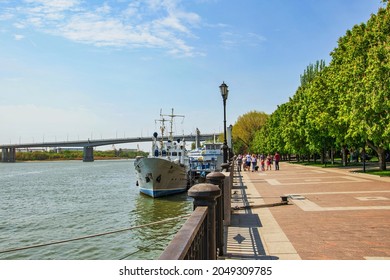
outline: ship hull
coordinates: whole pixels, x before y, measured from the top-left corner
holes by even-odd
[[[135,162],[135,169],[137,177],[137,180],[140,192],[152,197],[159,197],[171,195],[184,192],[186,191],[188,182],[187,177],[187,171],[185,166],[163,158],[138,158]]]

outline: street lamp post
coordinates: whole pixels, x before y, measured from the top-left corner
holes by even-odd
[[[228,87],[224,82],[220,85],[220,89],[223,100],[224,114],[224,134],[223,153],[223,163],[227,163],[227,151],[228,147],[227,147],[226,128],[226,101],[228,97]]]

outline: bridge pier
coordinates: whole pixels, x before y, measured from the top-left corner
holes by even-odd
[[[1,161],[4,162],[15,162],[16,160],[16,149],[14,148],[2,148],[2,157]]]
[[[94,161],[93,148],[92,146],[86,146],[88,147],[84,147],[83,152],[83,162],[92,162]]]

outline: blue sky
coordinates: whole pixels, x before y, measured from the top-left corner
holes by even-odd
[[[0,144],[81,139],[149,136],[159,127],[155,122],[161,109],[167,115],[173,107],[176,113],[185,115],[184,121],[178,119],[175,125],[177,133],[194,133],[196,128],[205,133],[223,132],[223,109],[219,86],[224,81],[229,87],[227,106],[227,124],[234,124],[239,116],[253,110],[271,113],[294,94],[300,82],[300,76],[309,64],[321,59],[330,62],[329,54],[337,45],[337,40],[356,24],[367,21],[382,5],[380,0],[241,0],[116,0],[96,1],[74,0],[0,0]]]

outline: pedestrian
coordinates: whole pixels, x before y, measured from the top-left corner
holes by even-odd
[[[275,166],[275,170],[279,170],[279,166],[280,156],[278,152],[276,152],[274,156]]]
[[[251,158],[252,166],[252,172],[257,171],[256,169],[257,163],[257,156],[254,154],[253,153]]]
[[[250,171],[251,161],[251,155],[248,153],[246,156],[245,166],[245,170],[248,171]]]
[[[261,171],[265,171],[265,161],[263,156],[260,161],[261,167]]]
[[[268,154],[266,159],[267,171],[270,170],[272,170],[272,164],[271,166],[272,160],[271,156],[272,155]]]
[[[242,160],[242,156],[240,153],[237,158],[237,164],[238,172],[241,172],[241,168],[243,161]]]

